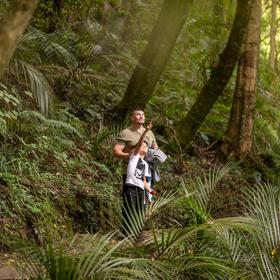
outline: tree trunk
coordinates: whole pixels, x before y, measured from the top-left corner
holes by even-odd
[[[113,118],[118,121],[124,121],[130,109],[136,106],[140,108],[144,109],[152,95],[153,91],[163,69],[168,59],[179,34],[185,22],[189,7],[192,0],[165,0],[158,18],[156,22],[145,50],[138,63],[132,75],[123,98],[121,101],[112,111]]]
[[[256,84],[257,76],[260,41],[261,6],[261,0],[252,0],[253,4],[253,10],[251,14],[247,31],[244,39],[238,64],[238,71],[230,119],[227,132],[226,133],[220,151],[222,156],[226,157],[230,156],[238,159],[238,158],[242,157],[251,152],[252,144],[253,124],[253,120],[256,98]]]
[[[277,15],[277,0],[272,0],[271,11],[270,30],[270,45],[269,60],[269,64],[272,71],[276,70],[277,61],[276,50],[276,37],[277,29],[276,25]]]
[[[32,16],[37,5],[38,0],[16,0],[10,8],[6,15],[3,16],[0,22],[0,77],[2,76],[9,63],[10,60],[16,48],[16,45],[19,38],[23,33],[28,24],[28,23]]]
[[[53,0],[52,9],[51,11],[47,11],[46,14],[46,15],[49,19],[48,29],[48,33],[52,33],[56,31],[58,29],[59,19],[61,18],[63,9],[64,7],[64,0]]]
[[[124,20],[124,27],[121,34],[121,39],[124,43],[128,43],[133,41],[135,28],[135,18],[137,18],[137,14],[139,11],[140,10],[137,4],[136,5],[137,1],[136,1],[128,0],[130,1],[126,1],[125,4],[127,7],[127,13]]]
[[[54,0],[54,4],[53,4],[54,6],[54,10],[56,10],[58,14],[61,14],[64,6],[64,0]]]
[[[192,141],[193,137],[218,98],[222,93],[231,76],[238,59],[239,54],[242,42],[248,23],[249,15],[252,8],[252,0],[238,0],[237,8],[235,17],[228,41],[224,50],[221,54],[218,64],[212,69],[210,77],[206,84],[203,87],[196,101],[187,115],[176,124],[179,142],[183,150],[187,148],[188,144]]]

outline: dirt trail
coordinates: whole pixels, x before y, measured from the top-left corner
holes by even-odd
[[[16,263],[17,257],[15,254],[1,253],[0,254],[0,280],[13,279],[29,279],[29,277],[20,272],[16,267],[17,267]]]
[[[0,280],[13,279],[28,279],[30,278],[25,275],[24,275],[16,270],[16,268],[12,266],[4,266],[0,268]]]

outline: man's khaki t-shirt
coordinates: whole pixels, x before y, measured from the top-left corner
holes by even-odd
[[[138,142],[141,136],[145,129],[144,128],[142,132],[139,132],[131,127],[130,125],[129,127],[120,132],[120,133],[116,139],[116,143],[118,144],[122,144],[125,146],[123,150],[123,152],[130,152]],[[155,137],[152,131],[147,131],[146,135],[144,140],[148,143],[149,146],[156,145],[157,145]],[[127,162],[123,160],[123,174],[126,174],[127,166]]]

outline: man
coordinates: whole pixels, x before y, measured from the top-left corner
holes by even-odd
[[[132,149],[138,142],[141,136],[145,130],[144,126],[145,120],[145,115],[142,109],[137,108],[132,110],[130,115],[131,125],[122,131],[121,132],[116,139],[116,142],[113,149],[113,154],[114,156],[123,160],[123,187],[125,186],[127,167],[128,161],[130,157],[130,153]],[[144,141],[146,141],[151,148],[157,149],[157,143],[153,132],[150,130],[146,133]]]

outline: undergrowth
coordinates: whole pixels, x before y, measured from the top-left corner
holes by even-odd
[[[50,119],[35,111],[22,110],[19,105],[21,100],[16,91],[10,91],[4,88],[0,96],[1,100],[5,105],[2,110],[2,144],[0,150],[0,170],[1,202],[0,215],[1,229],[5,232],[16,233],[27,238],[34,238],[41,243],[51,230],[55,235],[68,234],[79,231],[86,232],[95,232],[101,229],[105,230],[111,228],[118,223],[120,209],[119,190],[116,186],[120,180],[115,180],[121,176],[120,165],[112,160],[111,151],[112,140],[116,132],[94,127],[90,128],[68,111],[64,109],[58,110],[58,119]]]

